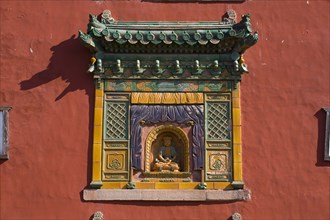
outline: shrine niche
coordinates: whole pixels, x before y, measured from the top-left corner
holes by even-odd
[[[241,150],[242,152],[240,110],[240,84],[241,76],[248,71],[243,55],[246,50],[257,42],[258,34],[252,32],[249,15],[242,16],[242,20],[237,23],[235,11],[229,11],[222,21],[210,22],[125,22],[114,19],[109,10],[105,10],[100,16],[90,15],[87,33],[79,32],[79,37],[83,44],[89,48],[93,54],[88,72],[94,75],[96,89],[95,94],[93,151],[93,167],[91,188],[132,189],[243,189]]]
[[[185,134],[183,130],[173,125],[166,126],[162,125],[155,128],[148,134],[145,146],[145,172],[151,172],[149,171],[160,172],[179,172],[184,171],[189,172],[189,146],[188,139]]]

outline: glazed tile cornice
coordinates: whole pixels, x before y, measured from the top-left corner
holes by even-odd
[[[99,18],[94,15],[90,15],[90,19],[88,25],[87,33],[79,32],[79,37],[83,44],[93,52],[95,57],[89,70],[98,76],[98,78],[111,78],[115,79],[122,78],[139,79],[150,78],[159,79],[163,78],[170,79],[196,79],[203,78],[232,80],[239,81],[241,78],[241,74],[248,72],[247,67],[242,56],[246,50],[257,42],[258,38],[258,34],[252,31],[249,15],[243,15],[241,21],[237,23],[235,12],[231,11],[230,16],[219,22],[127,22],[117,21],[113,18],[109,10],[105,10]]]
[[[249,47],[256,43],[257,39],[257,33],[252,34],[252,30],[249,15],[243,15],[242,20],[237,24],[235,20],[229,19],[225,21],[215,22],[128,22],[116,21],[111,17],[106,19],[106,14],[111,14],[107,9],[101,16],[100,22],[95,15],[90,15],[90,20],[88,26],[87,35],[80,31],[80,38],[90,46],[95,47],[95,45],[91,44],[87,39],[99,38],[96,40],[101,40],[105,42],[115,42],[119,44],[135,44],[139,43],[144,44],[171,44],[173,43],[179,45],[185,44],[190,45],[200,44],[201,45],[212,44],[216,45],[222,41],[230,39],[235,41],[244,40],[248,40]]]

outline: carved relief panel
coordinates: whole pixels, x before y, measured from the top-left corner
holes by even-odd
[[[105,95],[104,108],[104,113],[103,146],[103,170],[102,168],[103,173],[102,177],[103,181],[128,181],[129,179],[129,130],[129,94],[114,93],[110,93]]]

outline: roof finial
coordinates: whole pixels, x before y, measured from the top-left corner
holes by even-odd
[[[232,23],[236,23],[237,22],[236,20],[237,16],[236,13],[233,9],[229,9],[223,17],[223,21]]]
[[[114,21],[116,20],[112,17],[111,12],[110,10],[104,10],[101,16],[101,22],[105,24],[108,24],[116,22]]]

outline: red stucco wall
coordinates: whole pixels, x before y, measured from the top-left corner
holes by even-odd
[[[26,1],[2,1],[0,15],[1,40],[0,87],[0,106],[8,105],[14,107],[10,113],[10,160],[0,163],[0,219],[88,219],[97,210],[103,211],[106,219],[226,219],[234,212],[240,212],[244,219],[329,219],[329,183],[330,179],[329,164],[322,161],[325,119],[321,107],[330,107],[329,50],[329,0],[312,1],[251,1],[236,4],[220,3],[157,3],[150,1]],[[89,13],[98,14],[109,8],[115,18],[121,20],[153,20],[186,21],[219,20],[226,10],[232,8],[240,15],[251,12],[253,26],[259,33],[259,42],[247,52],[245,57],[251,73],[244,76],[241,84],[242,96],[243,143],[243,173],[246,187],[252,191],[252,200],[248,202],[218,203],[190,202],[180,203],[158,202],[101,202],[95,203],[82,201],[82,190],[90,183],[93,104],[93,80],[86,72],[90,56],[89,52],[76,40],[78,30],[86,30]]]

